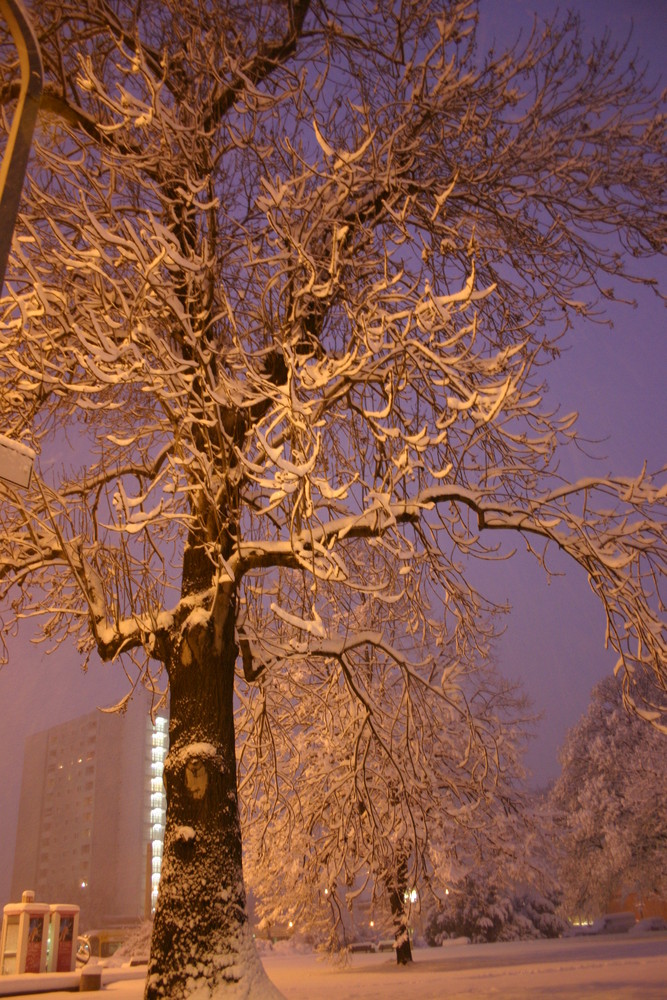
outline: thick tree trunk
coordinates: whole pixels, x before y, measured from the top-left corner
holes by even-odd
[[[395,947],[397,964],[406,965],[412,962],[412,956],[408,922],[409,903],[406,898],[408,889],[407,880],[407,860],[399,860],[395,875],[389,886],[389,897],[394,926]]]
[[[282,997],[264,974],[247,923],[241,838],[237,797],[233,693],[236,646],[234,640],[234,602],[232,597],[217,628],[212,621],[186,625],[174,647],[168,666],[170,681],[170,747],[165,769],[167,812],[163,862],[145,995],[146,1000],[180,1000],[185,997],[256,1000]]]

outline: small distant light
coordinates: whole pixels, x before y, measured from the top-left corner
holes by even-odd
[[[326,887],[324,890],[324,894],[326,897],[329,893],[329,891]]]
[[[369,923],[369,925],[371,928],[375,926],[374,922],[372,919]]]
[[[289,928],[293,928],[293,922],[291,921],[289,921],[288,926]]]
[[[445,889],[445,894],[448,895],[449,895],[449,889]]]
[[[80,883],[80,887],[83,889],[87,888],[88,883],[85,880]]]

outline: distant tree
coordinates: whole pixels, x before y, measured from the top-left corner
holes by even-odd
[[[461,856],[459,867],[450,880],[447,893],[437,906],[430,906],[425,925],[425,936],[428,944],[439,944],[446,938],[465,936],[476,942],[488,942],[535,938],[557,937],[568,926],[559,913],[562,894],[557,875],[557,854],[551,805],[542,794],[524,792],[514,798],[515,808],[496,815],[493,822],[483,829],[471,848]]]
[[[576,20],[544,27],[509,53],[476,53],[476,8],[467,0],[398,4],[385,0],[217,0],[41,0],[30,5],[43,51],[46,78],[38,133],[0,310],[0,420],[3,430],[41,453],[29,491],[4,490],[0,515],[0,594],[4,635],[29,618],[49,643],[75,640],[81,655],[121,661],[133,685],[144,683],[160,697],[168,677],[171,719],[164,860],[145,997],[270,996],[247,929],[237,788],[234,694],[239,645],[247,684],[289,688],[325,667],[318,713],[322,720],[345,699],[363,737],[398,705],[411,722],[422,689],[433,707],[446,697],[439,674],[420,654],[422,631],[432,629],[439,643],[438,671],[474,661],[486,601],[468,571],[472,561],[497,555],[498,532],[513,532],[548,570],[548,550],[558,547],[583,568],[603,606],[629,701],[658,723],[667,659],[655,588],[665,565],[664,498],[657,478],[596,475],[570,484],[559,473],[560,446],[577,439],[573,419],[545,401],[541,374],[575,315],[594,313],[601,300],[624,294],[623,279],[652,283],[643,261],[664,247],[664,119],[634,60],[606,39],[585,52]],[[400,631],[414,641],[390,656],[401,699],[364,701],[361,647],[384,650],[382,633],[348,631],[348,612],[362,595],[405,616]],[[0,38],[0,102],[8,116],[18,91],[16,55]],[[636,695],[635,679],[645,672],[655,679],[645,706]],[[419,718],[412,731],[417,755],[429,725]],[[256,726],[267,722],[259,692]]]
[[[572,916],[597,916],[607,911],[612,900],[634,891],[641,902],[652,896],[665,897],[667,892],[667,736],[626,712],[617,683],[609,677],[595,686],[587,713],[569,732],[560,756],[562,771],[550,797],[556,811],[557,835],[562,851],[561,877],[566,912]]]
[[[334,670],[324,660],[297,671],[291,684],[274,677],[251,695],[238,720],[239,731],[250,727],[262,741],[245,740],[239,763],[244,825],[247,877],[257,899],[257,913],[272,926],[291,923],[335,951],[349,943],[349,926],[343,912],[361,898],[369,903],[377,925],[393,926],[399,965],[412,960],[408,929],[415,910],[443,895],[482,839],[499,854],[515,850],[514,834],[504,817],[520,808],[523,773],[521,758],[529,721],[524,699],[485,662],[449,670],[438,691],[413,681],[409,693],[397,665],[398,648],[364,645],[349,651],[347,662]],[[354,677],[359,699],[351,704],[346,692],[345,671]],[[259,696],[265,720],[261,729],[256,725]]]

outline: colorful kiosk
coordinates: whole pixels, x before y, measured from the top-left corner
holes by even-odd
[[[9,903],[4,906],[2,930],[0,941],[0,973],[4,975],[45,972],[47,965],[47,947],[51,908],[49,904],[34,902],[34,892],[27,891],[23,893],[21,903]]]

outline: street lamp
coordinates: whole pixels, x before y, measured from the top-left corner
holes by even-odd
[[[0,295],[4,282],[5,272],[20,200],[43,84],[43,70],[39,44],[20,0],[0,0],[0,13],[5,17],[18,51],[21,73],[20,92],[0,170]],[[35,454],[29,447],[0,435],[0,478],[25,489],[29,484]]]
[[[0,12],[6,19],[18,51],[21,71],[21,84],[19,97],[0,170],[0,294],[2,290],[13,231],[17,215],[43,84],[43,70],[39,44],[20,0],[0,0]]]

